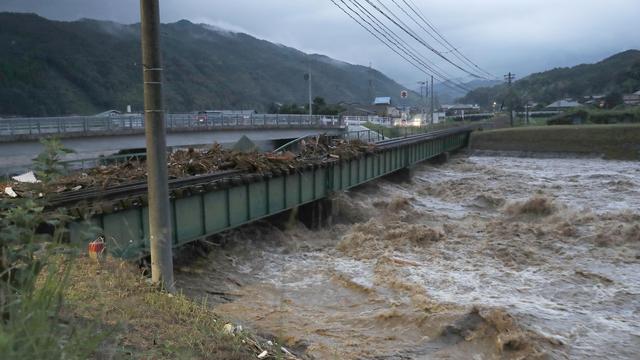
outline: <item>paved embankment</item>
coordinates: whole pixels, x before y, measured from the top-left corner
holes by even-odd
[[[528,153],[568,153],[588,155],[602,155],[608,159],[633,160],[640,160],[640,125],[635,124],[627,125],[595,125],[573,126],[554,126],[515,128],[486,131],[474,132],[471,139],[471,146],[472,150]]]

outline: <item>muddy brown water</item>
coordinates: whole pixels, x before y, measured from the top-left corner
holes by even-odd
[[[639,163],[583,159],[543,159],[496,157],[459,157],[442,166],[419,166],[412,183],[394,183],[383,179],[339,196],[334,200],[338,211],[332,227],[312,232],[297,223],[285,230],[263,222],[225,233],[207,256],[180,268],[177,274],[178,284],[189,297],[204,298],[220,313],[256,332],[279,337],[286,345],[313,359],[638,359],[640,352],[640,171]]]

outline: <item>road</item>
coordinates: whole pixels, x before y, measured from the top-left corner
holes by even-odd
[[[174,147],[204,145],[212,144],[216,142],[225,145],[232,144],[239,140],[245,134],[262,148],[272,148],[274,140],[284,140],[295,139],[303,136],[324,133],[339,135],[344,129],[334,128],[304,129],[275,129],[211,131],[176,133],[167,133],[167,146]],[[87,159],[94,158],[104,155],[110,155],[124,149],[145,149],[145,141],[144,134],[133,134],[131,135],[103,136],[82,137],[62,139],[62,143],[67,147],[74,150],[76,154],[71,154],[65,158],[66,160]],[[43,146],[37,141],[32,141],[0,143],[0,151],[3,155],[0,159],[0,176],[21,171],[28,169],[34,157],[43,150]]]

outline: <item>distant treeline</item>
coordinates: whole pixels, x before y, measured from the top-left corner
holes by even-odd
[[[585,96],[606,95],[611,98],[621,98],[622,94],[628,94],[640,90],[640,50],[630,50],[615,55],[595,64],[584,64],[569,68],[559,68],[531,75],[514,83],[511,90],[504,84],[491,87],[483,87],[472,91],[458,101],[462,103],[478,104],[486,108],[491,108],[495,101],[499,107],[512,105],[516,108],[522,108],[525,103],[532,101],[544,106],[561,99],[570,98],[578,100]]]

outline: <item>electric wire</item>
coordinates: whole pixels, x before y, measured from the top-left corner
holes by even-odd
[[[377,25],[385,34],[394,39],[394,45],[400,47],[406,55],[413,54],[412,58],[428,69],[433,75],[441,80],[445,81],[452,77],[452,76],[438,66],[423,55],[399,36],[385,24],[381,21],[365,7],[356,1],[352,0],[348,0],[363,11],[366,17]],[[460,89],[466,91],[471,91],[462,85],[454,81],[450,82]],[[348,8],[352,11],[356,11],[350,7]],[[373,29],[379,33],[378,29]],[[373,25],[367,22],[371,27]],[[391,41],[388,37],[384,37]],[[430,65],[426,64],[427,61]]]
[[[368,3],[381,14],[397,26],[403,31],[413,38],[419,43],[450,64],[462,71],[473,77],[481,79],[486,79],[486,77],[481,76],[462,67],[445,56],[419,36],[412,30],[402,21],[397,21],[370,0],[364,0]],[[389,13],[393,13],[379,0],[378,1]],[[398,18],[397,17],[394,13],[394,17]]]
[[[402,0],[433,32],[449,46],[449,51],[459,55],[461,57],[466,60],[466,62],[477,69],[486,74],[494,79],[498,79],[495,75],[488,71],[484,69],[471,60],[461,52],[442,35],[440,31],[428,20],[420,8],[411,0]],[[395,0],[393,0],[395,4]],[[409,1],[409,3],[406,2]]]
[[[452,89],[456,90],[471,91],[462,85],[449,80],[446,76],[441,75],[430,66],[421,61],[417,56],[401,46],[395,40],[390,38],[391,35],[379,29],[363,17],[361,13],[357,11],[347,4],[344,0],[340,0],[344,6],[342,6],[335,1],[331,0],[331,2],[354,21],[378,40],[417,69],[427,75],[431,75],[432,74],[440,80],[442,84]],[[361,20],[356,19],[349,11],[350,11]],[[362,23],[366,23],[369,27],[368,27]]]

